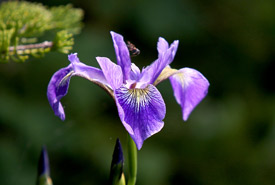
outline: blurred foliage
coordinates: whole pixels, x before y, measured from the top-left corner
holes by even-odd
[[[48,8],[38,3],[32,3],[24,1],[10,1],[1,3],[0,8],[0,62],[6,62],[10,60],[19,61],[25,61],[31,55],[36,57],[41,56],[50,51],[58,51],[62,53],[67,53],[72,49],[73,43],[73,34],[79,33],[81,26],[81,20],[83,16],[83,11],[80,9],[72,8],[72,5],[61,6]],[[55,38],[50,38],[55,41],[37,43],[38,41],[45,32],[52,32],[55,34]]]
[[[109,31],[113,30],[123,35],[142,52],[132,60],[140,67],[150,64],[157,56],[156,44],[159,36],[166,38],[170,43],[179,38],[179,47],[174,62],[170,65],[174,68],[191,67],[197,69],[209,79],[210,85],[209,94],[194,111],[186,123],[182,121],[180,108],[175,101],[169,81],[161,83],[158,87],[166,103],[167,111],[163,130],[145,141],[143,148],[138,153],[138,170],[137,185],[157,184],[162,185],[174,184],[193,185],[274,185],[275,157],[275,90],[273,73],[275,66],[275,21],[274,0],[257,1],[215,0],[173,0],[131,1],[121,0],[117,1],[99,0],[90,1],[72,0],[48,0],[46,6],[52,6],[70,3],[85,10],[84,27],[82,34],[76,36],[73,52],[78,52],[81,61],[89,65],[98,67],[95,56],[105,56],[115,61],[115,55]],[[123,148],[126,148],[126,133],[118,117],[116,106],[112,99],[97,86],[82,78],[73,78],[70,85],[69,93],[63,100],[67,117],[64,123],[54,115],[47,101],[46,94],[47,85],[54,72],[70,63],[66,56],[58,53],[50,53],[38,62],[0,64],[0,178],[3,185],[25,184],[35,184],[36,166],[41,145],[46,144],[51,158],[51,174],[54,184],[82,185],[107,184],[115,138],[119,137]],[[29,61],[36,61],[34,57]]]

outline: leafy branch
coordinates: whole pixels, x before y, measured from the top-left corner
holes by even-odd
[[[73,35],[79,33],[82,26],[81,21],[83,17],[83,12],[81,9],[73,8],[72,5],[61,6],[49,8],[37,3],[32,3],[24,1],[10,1],[8,2],[4,2],[0,4],[0,62],[7,62],[11,60],[16,61],[24,61],[30,57],[28,56],[41,57],[46,53],[52,51],[57,51],[63,53],[67,53],[71,50],[74,43],[73,39]],[[51,38],[44,37],[52,35]],[[50,39],[48,42],[45,38]]]

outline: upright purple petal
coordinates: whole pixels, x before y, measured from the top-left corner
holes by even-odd
[[[198,71],[194,69],[188,68],[183,68],[179,70],[180,73],[175,74],[169,78],[173,89],[174,91],[174,95],[177,101],[181,106],[182,110],[183,120],[185,121],[188,119],[189,115],[192,111],[207,94],[208,90],[209,84],[208,80]]]
[[[167,49],[168,51],[169,45],[168,43],[164,38],[160,37],[159,38],[157,45],[158,54],[160,55],[162,53],[166,52]]]
[[[117,65],[108,59],[109,58],[103,57],[98,57],[96,58],[104,74],[104,75],[108,82],[114,90],[118,88],[122,85],[123,81],[123,76],[121,68],[119,65]]]
[[[115,91],[115,96],[119,114],[121,120],[124,126],[136,144],[138,149],[142,149],[141,148],[145,139],[160,131],[164,125],[163,120],[165,116],[166,110],[165,104],[161,95],[157,89],[153,85],[149,85],[143,89],[129,89],[123,86]]]
[[[131,63],[131,61],[129,51],[126,44],[123,39],[123,36],[112,31],[111,30],[111,35],[112,37],[115,50],[117,60],[117,64],[120,66],[121,66],[124,78],[124,82],[129,79],[130,79]]]
[[[163,38],[159,38],[158,47],[158,53],[159,51],[158,59],[155,61],[149,66],[145,68],[142,72],[140,81],[146,82],[149,84],[153,84],[160,74],[161,74],[162,70],[172,62],[175,56],[178,46],[179,41],[174,41],[168,49],[168,44]]]
[[[140,77],[140,70],[133,62],[131,65],[131,71],[130,76],[132,81],[133,80],[138,81]]]
[[[80,62],[78,58],[77,59],[77,54],[72,54],[68,57],[71,62],[71,64],[66,67],[59,70],[53,75],[49,83],[47,93],[48,100],[56,116],[58,116],[61,120],[65,120],[65,115],[63,107],[60,101],[62,97],[63,97],[67,94],[71,77],[76,75],[87,79],[99,85],[107,90],[111,87],[110,86],[105,78],[105,77],[102,71],[96,68],[88,66]]]

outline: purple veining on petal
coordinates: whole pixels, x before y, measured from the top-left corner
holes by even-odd
[[[165,116],[166,110],[165,104],[161,95],[159,91],[153,85],[149,85],[144,89],[129,89],[123,86],[115,91],[115,96],[119,114],[121,120],[124,126],[129,133],[136,144],[138,149],[141,149],[143,143],[147,138],[160,131],[164,125],[163,120]]]
[[[131,63],[131,61],[129,51],[126,44],[123,39],[123,36],[112,31],[111,30],[111,35],[112,37],[115,50],[117,60],[117,64],[120,66],[121,66],[123,72],[124,82],[129,79],[130,79]]]
[[[182,111],[183,120],[186,121],[192,111],[207,94],[208,90],[209,84],[208,80],[198,71],[194,69],[188,68],[183,68],[179,70],[182,73],[178,73],[174,75],[169,78],[173,89],[174,91],[174,95],[178,103],[181,105]]]
[[[122,70],[120,66],[114,63],[109,59],[105,57],[96,57],[97,60],[103,72],[106,79],[113,89],[114,90],[118,88],[122,85],[123,81],[123,77]]]

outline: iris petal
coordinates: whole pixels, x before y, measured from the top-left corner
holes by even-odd
[[[161,130],[164,124],[162,120],[163,120],[165,116],[166,110],[165,104],[161,95],[159,91],[153,85],[149,85],[143,89],[128,89],[124,85],[115,91],[115,96],[119,114],[121,120],[124,126],[136,144],[139,150],[142,146],[143,142],[149,137]]]
[[[66,119],[65,118],[65,115],[63,107],[61,103],[60,104],[60,99],[66,95],[68,91],[70,79],[71,78],[73,69],[71,63],[68,67],[58,70],[52,77],[49,83],[47,93],[48,100],[56,116],[57,116],[62,120]]]
[[[179,70],[180,71],[169,78],[174,91],[174,95],[178,103],[181,105],[182,111],[183,120],[185,121],[188,119],[189,115],[192,111],[207,94],[208,90],[209,84],[208,80],[198,71],[194,69],[188,68],[183,68]]]
[[[131,65],[131,71],[130,76],[132,81],[133,80],[138,81],[140,77],[140,70],[133,62]]]
[[[77,53],[76,53],[68,55],[68,58],[71,63],[73,68],[74,74],[75,75],[85,78],[101,86],[102,83],[105,86],[111,87],[110,86],[107,81],[103,73],[100,69],[83,64],[85,63],[80,62],[78,56],[77,58]]]
[[[124,82],[129,79],[130,79],[131,63],[131,61],[129,51],[126,44],[123,39],[123,36],[112,31],[111,30],[111,35],[112,37],[115,50],[117,60],[117,64],[120,66],[121,66],[123,72]]]
[[[105,78],[103,72],[99,69],[92,67],[86,65],[80,62],[77,56],[77,54],[72,54],[68,56],[68,57],[71,63],[71,64],[66,67],[59,70],[53,75],[49,83],[47,93],[48,100],[56,116],[58,116],[61,120],[65,120],[65,115],[63,107],[60,101],[62,97],[63,97],[67,94],[71,77],[76,75],[87,79],[95,83],[103,88],[108,92],[112,94],[112,89],[111,91],[110,86]]]
[[[157,44],[157,48],[159,55],[162,53],[164,53],[167,49],[168,51],[169,46],[168,42],[163,38],[161,37],[160,36]]]
[[[149,84],[153,84],[158,77],[161,73],[163,69],[167,66],[173,61],[178,47],[179,41],[177,41],[177,40],[172,43],[168,49],[168,43],[162,38],[160,38],[158,44],[158,53],[159,51],[158,59],[155,61],[149,66],[145,68],[142,72],[140,81],[146,82]]]
[[[123,81],[123,76],[121,68],[119,65],[117,65],[114,63],[109,59],[105,57],[96,57],[97,60],[103,72],[105,77],[110,85],[114,90],[118,88],[122,85]]]

